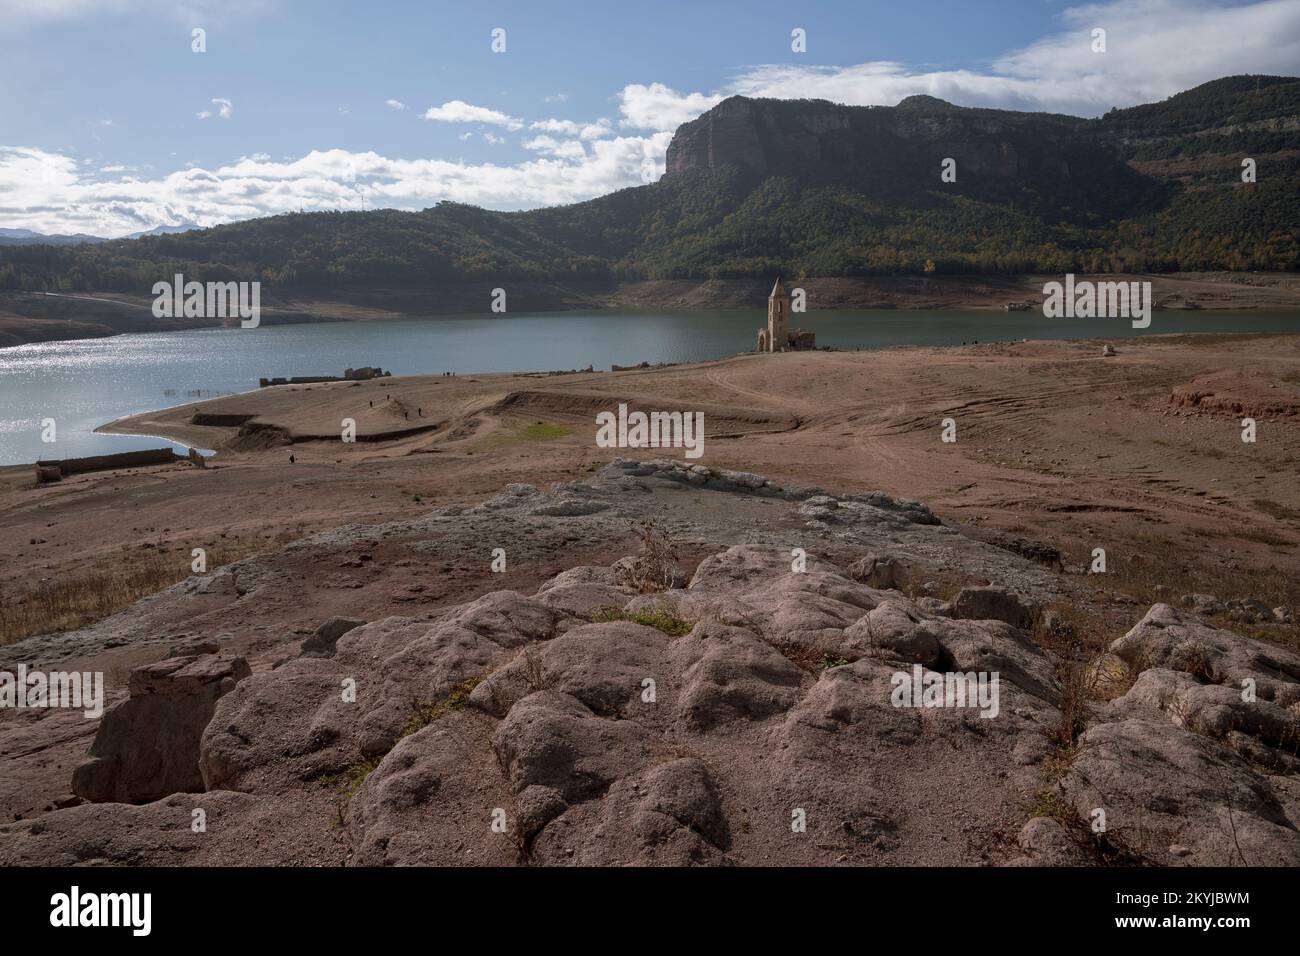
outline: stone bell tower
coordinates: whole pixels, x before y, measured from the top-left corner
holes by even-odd
[[[778,277],[770,294],[768,304],[768,321],[766,330],[760,330],[758,336],[758,352],[774,352],[785,351],[789,346],[789,333],[788,326],[790,307],[790,298],[780,278]]]

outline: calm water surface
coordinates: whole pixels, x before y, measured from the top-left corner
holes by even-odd
[[[329,323],[138,334],[0,348],[0,465],[106,453],[164,445],[159,439],[94,434],[93,428],[122,416],[224,394],[253,390],[261,376],[340,375],[346,366],[381,366],[397,375],[455,372],[540,371],[655,362],[682,362],[720,358],[753,348],[756,331],[766,318],[762,311],[676,312],[591,312],[461,316],[349,323]],[[934,311],[833,311],[807,313],[798,324],[816,331],[818,345],[871,349],[900,345],[953,345],[965,342],[1099,337],[1114,339],[1171,332],[1300,331],[1300,312],[1156,312],[1149,330],[1134,330],[1126,319],[1046,320],[1039,312],[1013,313]],[[47,417],[56,421],[57,443],[41,443],[41,421]]]

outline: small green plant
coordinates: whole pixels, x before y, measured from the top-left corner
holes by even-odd
[[[451,711],[464,705],[474,689],[482,680],[482,676],[474,676],[458,684],[443,701],[433,704],[416,704],[413,714],[394,743],[394,747],[403,739],[417,732]],[[337,788],[348,801],[357,793],[369,775],[379,766],[384,757],[376,757],[359,761],[346,768],[339,774],[326,778],[328,784]],[[339,815],[340,821],[343,815],[340,807]]]
[[[1068,809],[1062,805],[1057,788],[1049,784],[1039,789],[1025,807],[1026,811],[1030,817],[1048,817],[1056,820],[1064,825],[1071,825],[1075,822]]]
[[[370,758],[351,765],[345,769],[340,774],[328,779],[349,799],[357,793],[371,772],[378,767],[381,758]]]
[[[400,740],[417,732],[451,711],[464,705],[474,689],[482,680],[481,675],[468,679],[457,685],[443,701],[432,704],[417,704],[414,713],[404,728],[398,739]]]
[[[670,636],[684,636],[692,630],[693,623],[674,615],[668,608],[662,606],[654,611],[645,611],[629,612],[614,608],[607,608],[596,611],[590,619],[594,622],[627,621],[655,628]]]
[[[829,655],[824,655],[818,665],[824,670],[845,665],[851,663],[846,659]]]

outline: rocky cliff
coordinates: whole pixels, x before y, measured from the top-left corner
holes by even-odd
[[[734,96],[696,119],[678,128],[666,153],[666,173],[671,176],[702,168],[740,167],[759,177],[784,176],[800,180],[841,183],[872,196],[902,196],[939,188],[978,198],[1019,202],[1024,207],[1049,198],[1055,206],[1074,204],[1109,212],[1138,203],[1154,184],[1130,169],[1120,156],[1115,139],[1095,122],[1069,116],[958,107],[931,96],[911,96],[894,107],[852,107],[819,100],[785,101]],[[955,160],[955,181],[945,182],[939,176],[945,159]]]

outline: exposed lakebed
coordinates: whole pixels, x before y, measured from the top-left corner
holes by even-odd
[[[750,350],[765,315],[756,311],[584,311],[465,316],[193,330],[31,344],[0,350],[0,464],[111,453],[166,444],[158,438],[97,434],[93,429],[121,416],[256,388],[260,376],[340,375],[345,367],[380,366],[396,375],[608,368],[612,364],[704,361]],[[1184,332],[1300,332],[1300,313],[1271,311],[1168,311],[1155,313],[1149,330],[1134,330],[1126,319],[1046,319],[1038,312],[1012,313],[907,310],[815,312],[796,318],[796,324],[815,330],[819,346],[871,349],[902,345],[935,346],[1026,339],[1109,338]],[[55,420],[57,442],[41,442],[42,420]]]

